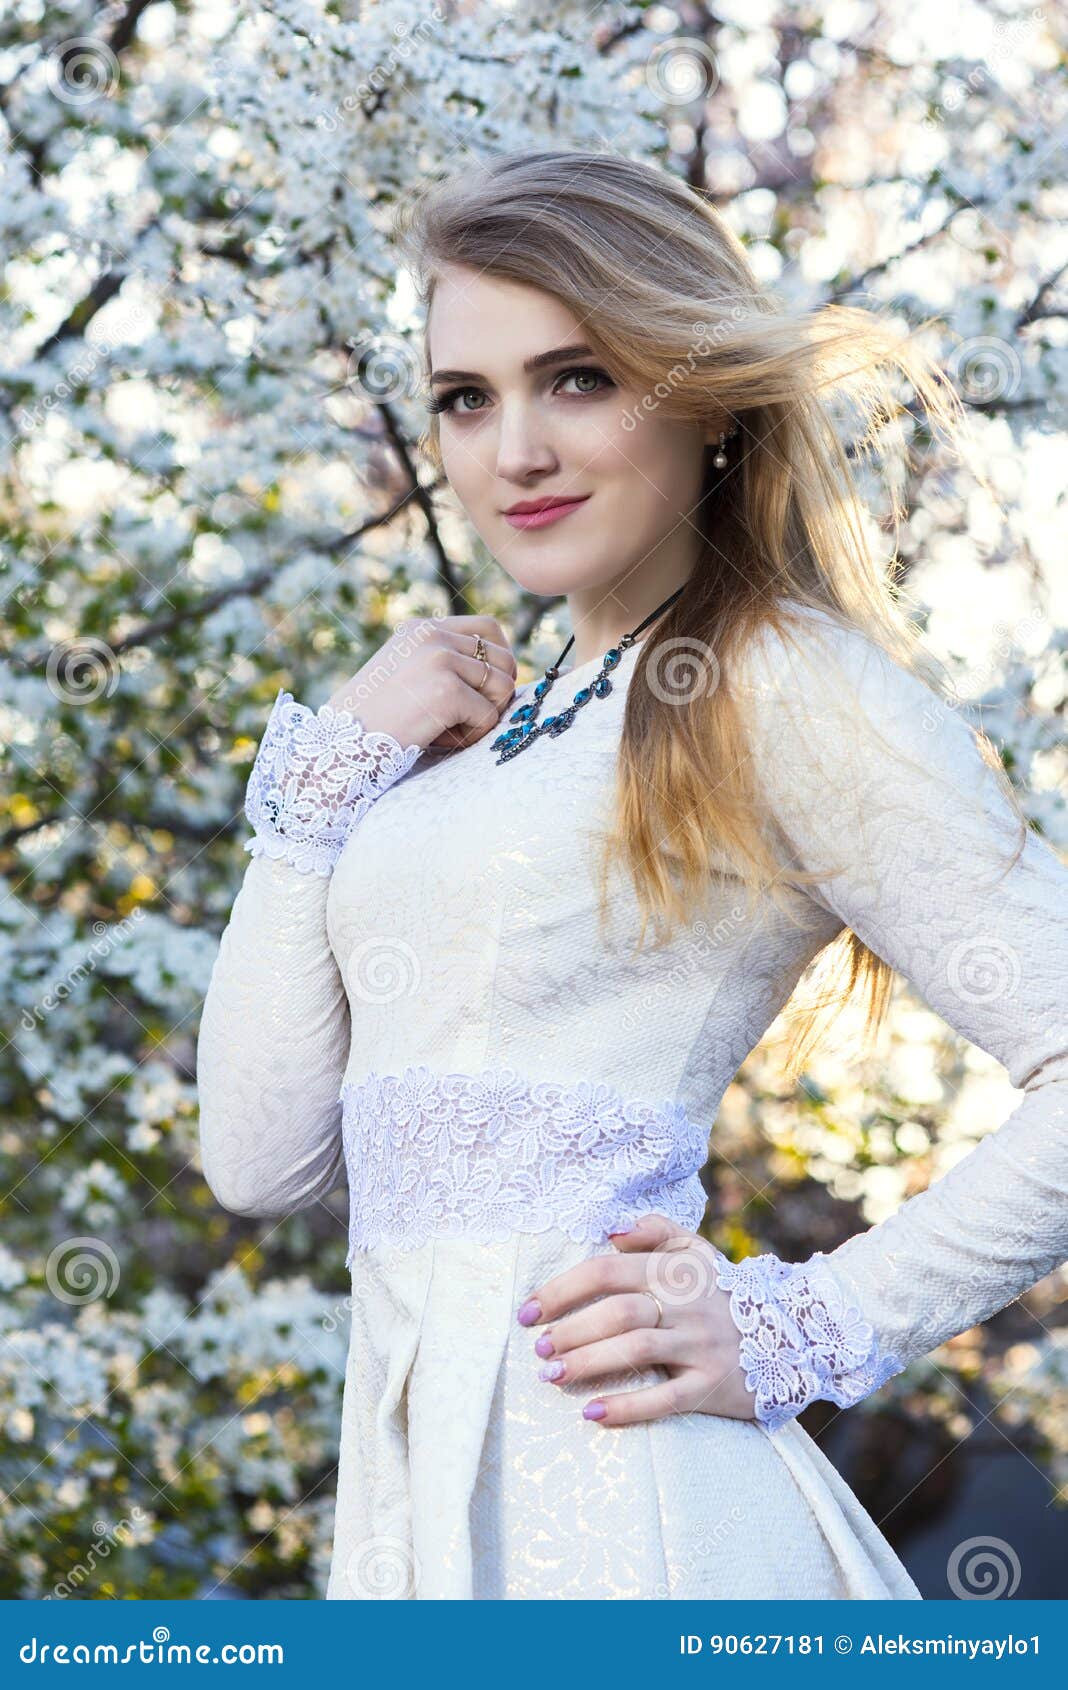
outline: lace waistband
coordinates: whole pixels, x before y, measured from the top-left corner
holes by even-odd
[[[707,1156],[707,1133],[677,1104],[626,1100],[608,1084],[531,1082],[506,1067],[476,1074],[438,1072],[410,1065],[399,1075],[368,1075],[342,1088],[343,1134],[350,1202],[348,1266],[356,1251],[396,1246],[414,1249],[430,1238],[461,1235],[492,1243],[517,1232],[541,1232],[556,1226],[576,1242],[606,1242],[608,1232],[625,1230],[640,1214],[657,1209],[693,1232],[701,1224],[706,1198],[698,1174]]]

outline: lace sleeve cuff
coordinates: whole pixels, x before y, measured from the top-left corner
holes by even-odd
[[[747,1388],[756,1394],[756,1419],[772,1432],[819,1398],[848,1407],[875,1391],[906,1365],[895,1355],[881,1353],[872,1329],[857,1307],[850,1305],[823,1252],[817,1252],[804,1263],[786,1263],[771,1254],[752,1256],[734,1265],[717,1252],[716,1276],[719,1287],[730,1292],[730,1314],[740,1333],[739,1357]]]
[[[255,833],[244,845],[249,852],[287,861],[302,872],[329,876],[352,830],[377,797],[410,769],[424,748],[414,744],[405,749],[388,732],[365,730],[353,713],[323,704],[316,713],[281,689],[271,710],[249,779],[244,812]]]

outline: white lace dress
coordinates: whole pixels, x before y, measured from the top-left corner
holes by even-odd
[[[768,900],[748,919],[737,880],[713,875],[704,907],[666,948],[635,950],[640,919],[630,880],[615,867],[607,931],[599,930],[591,835],[608,802],[627,687],[641,683],[642,642],[624,652],[607,696],[592,697],[563,736],[546,735],[500,766],[493,733],[458,753],[425,753],[279,695],[249,780],[250,862],[215,964],[199,1037],[203,1171],[220,1204],[240,1214],[281,1216],[316,1203],[348,1181],[352,1322],[344,1395],[330,1598],[919,1598],[919,1592],[879,1529],[795,1416],[816,1397],[850,1405],[947,1339],[989,1316],[1068,1258],[1068,871],[1032,831],[1013,867],[1019,832],[966,724],[861,634],[807,611],[798,616],[802,657],[767,631],[747,652],[743,680],[757,775],[779,838],[797,866],[833,870],[814,892],[791,891],[796,924]],[[757,1419],[686,1413],[610,1429],[581,1417],[589,1398],[668,1378],[661,1368],[562,1386],[540,1380],[533,1331],[515,1317],[528,1292],[586,1257],[615,1250],[606,1235],[654,1209],[695,1230],[706,1206],[699,1174],[724,1090],[789,996],[804,966],[845,924],[904,974],[948,1024],[1003,1063],[1022,1098],[1008,1117],[928,1190],[835,1250],[792,1265],[765,1254],[734,1267],[720,1256]],[[557,681],[547,714],[597,675],[600,658]]]

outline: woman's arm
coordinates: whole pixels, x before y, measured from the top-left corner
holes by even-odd
[[[323,706],[316,714],[281,691],[272,710],[249,780],[244,810],[255,832],[244,848],[253,854],[221,941],[202,1014],[197,1056],[202,1164],[207,1183],[223,1208],[246,1215],[287,1214],[329,1194],[342,1175],[339,1093],[349,1050],[349,1008],[342,980],[327,938],[326,907],[330,875],[346,840],[372,803],[413,765],[422,747],[403,747],[386,732],[366,732],[353,714]]]
[[[1021,828],[967,724],[866,636],[810,618],[798,655],[773,632],[763,633],[747,656],[739,703],[752,712],[750,741],[758,779],[785,852],[797,867],[834,871],[806,891],[903,975],[955,1030],[1003,1063],[1023,1099],[1004,1121],[927,1190],[907,1200],[894,1215],[831,1251],[792,1265],[765,1254],[734,1265],[721,1258],[720,1286],[729,1291],[749,1388],[757,1393],[757,1417],[772,1430],[817,1398],[852,1404],[937,1345],[992,1315],[1068,1259],[1068,870],[1031,829],[1021,845]]]

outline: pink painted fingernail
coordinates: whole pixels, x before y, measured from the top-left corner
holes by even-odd
[[[536,1299],[530,1298],[518,1310],[517,1318],[520,1323],[528,1326],[540,1320],[542,1312],[540,1304]]]
[[[606,1415],[606,1408],[604,1404],[599,1402],[591,1402],[584,1407],[583,1412],[583,1417],[592,1420],[600,1420]]]
[[[554,1351],[554,1345],[551,1337],[547,1332],[538,1338],[534,1345],[534,1349],[537,1354],[542,1357],[548,1357],[552,1355]]]
[[[548,1381],[558,1380],[563,1374],[565,1369],[565,1363],[558,1359],[548,1363],[539,1370],[539,1378]]]

